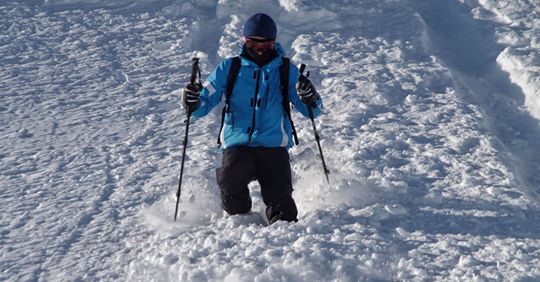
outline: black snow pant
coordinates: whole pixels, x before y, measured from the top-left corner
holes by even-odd
[[[248,184],[254,180],[258,180],[261,188],[261,192],[266,208],[266,215],[269,222],[272,223],[278,220],[293,221],[297,221],[297,208],[292,196],[292,187],[291,170],[289,160],[289,155],[286,148],[243,147],[245,146],[226,148],[223,153],[222,166],[216,170],[216,178],[221,191],[222,207],[230,215],[246,213],[250,211],[252,203]]]

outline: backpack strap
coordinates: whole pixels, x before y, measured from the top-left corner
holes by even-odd
[[[297,135],[294,124],[292,120],[290,102],[288,97],[289,91],[288,92],[289,82],[289,77],[290,59],[282,56],[282,63],[280,66],[280,74],[281,90],[283,98],[283,106],[291,124],[292,132],[294,139],[296,145],[300,144],[299,143]]]
[[[237,56],[232,58],[232,63],[228,75],[227,80],[225,101],[225,105],[222,111],[222,114],[220,130],[218,135],[218,139],[217,144],[221,145],[220,137],[223,129],[226,112],[230,111],[230,99],[232,95],[233,89],[240,69],[241,63],[241,59]]]
[[[290,122],[295,143],[297,145],[299,144],[297,135],[295,127],[292,119],[290,110],[291,110],[288,94],[290,59],[288,58],[282,57],[282,63],[280,66],[280,76],[281,90],[283,98],[283,106]],[[220,137],[223,129],[225,117],[226,113],[230,111],[230,99],[232,95],[233,90],[241,65],[241,59],[237,56],[232,58],[232,63],[228,75],[227,80],[225,101],[225,105],[222,112],[220,131],[219,131],[217,144],[221,145]]]

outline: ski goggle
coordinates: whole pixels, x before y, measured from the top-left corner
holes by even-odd
[[[273,39],[262,39],[254,38],[244,37],[244,43],[246,47],[256,52],[260,51],[262,52],[266,52],[275,48],[275,40]]]

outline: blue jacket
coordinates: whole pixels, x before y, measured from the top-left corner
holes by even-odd
[[[220,137],[223,148],[238,146],[261,147],[284,147],[288,148],[293,146],[292,133],[292,128],[282,103],[282,94],[280,88],[280,74],[279,67],[282,63],[281,58],[284,54],[283,48],[278,44],[276,44],[279,56],[260,68],[253,62],[241,56],[241,65],[230,100],[230,111],[226,113],[222,131]],[[208,114],[226,95],[226,87],[228,74],[232,61],[232,57],[222,61],[210,75],[206,81],[200,97],[201,103],[198,109],[193,113],[193,117],[202,117]],[[299,69],[291,62],[289,73],[289,99],[296,109],[305,116],[309,117],[307,106],[300,99],[296,90],[296,85],[299,75]],[[317,106],[313,111],[315,118],[319,113],[323,103],[319,97],[317,101]]]

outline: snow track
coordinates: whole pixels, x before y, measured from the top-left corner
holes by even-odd
[[[521,89],[511,81],[508,73],[504,72],[496,61],[498,56],[504,47],[497,44],[494,29],[495,24],[474,19],[465,5],[449,0],[444,0],[434,5],[419,1],[415,2],[426,25],[428,38],[427,47],[447,65],[458,87],[463,93],[466,100],[479,105],[481,110],[485,114],[484,118],[488,129],[495,139],[491,142],[502,152],[506,162],[510,164],[513,174],[518,178],[520,189],[534,199],[536,203],[540,203],[540,166],[536,165],[540,162],[540,127],[538,121],[523,109],[525,95]]]

